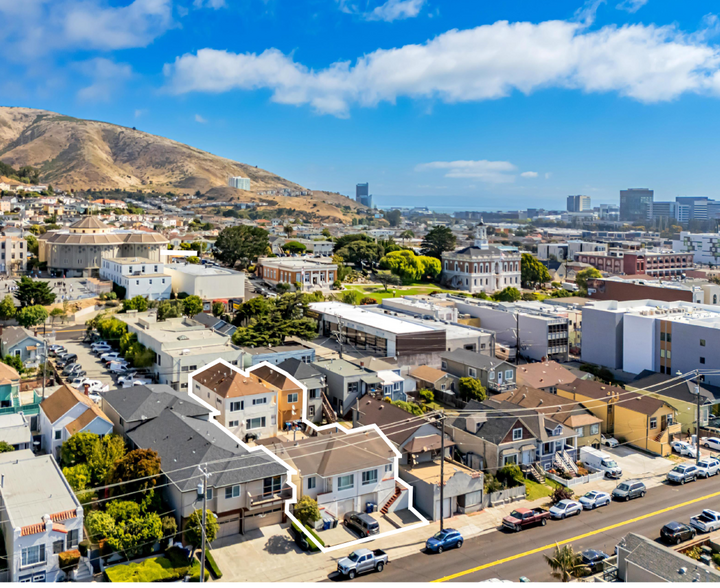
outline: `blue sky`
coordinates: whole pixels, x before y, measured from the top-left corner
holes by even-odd
[[[590,2],[515,0],[105,0],[0,0],[0,104],[40,108],[132,126],[273,171],[310,188],[352,193],[356,182],[368,181],[379,204],[520,208],[528,206],[563,207],[567,194],[588,194],[596,202],[616,202],[621,187],[652,187],[658,200],[687,194],[720,197],[718,155],[720,80],[717,5],[708,1],[616,0]]]

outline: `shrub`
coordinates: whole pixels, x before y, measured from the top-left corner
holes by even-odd
[[[161,518],[162,530],[163,537],[161,541],[161,547],[165,550],[169,544],[169,539],[174,538],[177,533],[177,525],[176,521],[174,517],[170,515],[167,515]]]
[[[324,547],[325,545],[324,541],[321,539],[313,529],[306,525],[305,524],[305,528],[310,535],[316,540],[319,545]],[[293,521],[292,525],[296,532],[303,536],[304,536],[303,530]],[[320,549],[310,540],[308,540],[309,547],[311,551],[317,551]]]
[[[524,485],[524,476],[519,466],[515,465],[506,465],[499,469],[497,473],[497,479],[508,487],[512,488],[513,487]]]
[[[421,399],[426,403],[430,403],[434,402],[434,394],[431,390],[425,389],[421,390],[420,390],[418,394]]]
[[[309,496],[303,496],[296,505],[294,511],[296,517],[302,524],[306,525],[310,523],[313,523],[321,519],[321,515],[318,506],[317,501]]]
[[[377,304],[377,300],[375,298],[369,297],[365,297],[360,300],[360,305],[373,305]]]
[[[73,550],[69,550],[58,554],[59,566],[62,570],[69,570],[75,568],[78,564],[80,560],[81,555],[79,550],[75,549]]]
[[[573,499],[574,494],[570,489],[564,486],[557,486],[553,492],[551,499],[552,503],[556,504],[562,500],[566,500]]]
[[[500,481],[494,476],[490,473],[486,473],[484,480],[484,490],[486,494],[496,492],[502,490],[502,485]]]
[[[205,559],[206,567],[210,572],[215,579],[219,580],[223,575],[210,551],[206,547],[205,554]]]
[[[88,540],[81,540],[78,546],[78,551],[80,552],[81,556],[86,557],[88,554],[90,543]]]
[[[341,289],[342,287],[342,282],[339,280],[335,280],[332,285],[332,288],[335,289]]]
[[[488,397],[485,389],[479,380],[471,377],[465,377],[459,379],[459,391],[461,399],[467,401],[473,399],[482,402]]]

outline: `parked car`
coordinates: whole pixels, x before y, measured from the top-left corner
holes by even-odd
[[[354,531],[362,537],[366,537],[379,533],[379,523],[372,517],[368,514],[355,512],[349,512],[344,515],[343,523],[348,528]]]
[[[593,573],[597,571],[600,563],[610,557],[609,555],[599,550],[589,549],[581,552],[582,563],[590,569]]]
[[[679,522],[673,521],[663,526],[660,533],[661,539],[671,544],[678,544],[695,538],[697,531],[690,526]]]
[[[82,366],[78,363],[72,363],[67,365],[62,369],[61,375],[66,376],[67,376],[76,371],[82,370]]]
[[[715,450],[720,452],[720,438],[714,437],[709,437],[705,439],[701,439],[702,445],[706,448]]]
[[[122,388],[129,388],[135,386],[144,386],[152,384],[152,380],[148,379],[139,378],[135,379],[127,380],[122,383]]]
[[[117,379],[117,384],[122,384],[128,381],[135,380],[138,373],[137,370],[130,369],[126,371],[119,373]]]
[[[48,346],[48,354],[52,357],[54,357],[61,353],[65,352],[65,347],[61,345],[55,344]]]
[[[720,512],[709,509],[704,509],[701,513],[690,518],[690,525],[694,528],[703,533],[713,532],[720,529]]]
[[[708,478],[717,475],[720,471],[720,460],[711,457],[707,457],[702,459],[696,464],[698,468],[698,477]]]
[[[570,516],[578,515],[582,512],[583,508],[582,504],[578,501],[565,499],[558,502],[558,503],[551,507],[549,511],[553,519],[564,519]]]
[[[87,376],[87,372],[84,370],[80,369],[66,376],[66,380],[70,380],[76,378],[84,378]]]
[[[539,507],[534,509],[520,508],[514,510],[507,516],[503,518],[502,523],[503,527],[517,532],[528,526],[533,526],[537,524],[546,525],[547,521],[551,516],[548,510]]]
[[[85,377],[72,377],[74,378],[68,381],[68,382],[70,386],[74,388],[82,391],[84,387],[84,383],[86,379]]]
[[[69,364],[73,363],[77,361],[77,355],[73,353],[68,353],[70,354],[65,354],[59,358],[56,363],[56,367],[63,368]]]
[[[372,571],[382,572],[383,568],[388,562],[388,557],[385,551],[378,549],[374,550],[364,549],[359,549],[354,551],[347,557],[340,560],[337,566],[337,571],[352,580],[356,575]]]
[[[599,450],[589,447],[582,447],[580,450],[580,459],[586,467],[591,470],[603,471],[606,477],[613,479],[619,479],[622,475],[622,470],[611,456]]]
[[[112,352],[112,347],[109,345],[103,345],[97,347],[92,350],[92,353],[99,356],[102,356],[103,354]]]
[[[667,475],[667,480],[673,483],[685,484],[687,482],[695,481],[698,475],[699,471],[698,467],[693,464],[677,464]]]
[[[610,494],[602,491],[593,490],[588,492],[578,500],[584,509],[590,510],[610,504],[611,500]]]
[[[108,352],[100,355],[100,360],[104,362],[112,361],[113,360],[121,357],[121,356],[120,352],[115,351],[117,352]]]
[[[673,441],[671,444],[672,449],[682,456],[696,457],[696,447],[687,442],[683,441]]]
[[[443,553],[443,550],[455,547],[460,548],[463,544],[463,538],[459,531],[452,529],[445,529],[438,532],[426,541],[426,550],[439,553]]]
[[[124,371],[130,366],[126,360],[112,360],[105,365],[112,372],[119,372]]]
[[[95,349],[102,346],[109,346],[109,342],[102,340],[98,340],[90,344],[90,348],[94,350]]]
[[[612,448],[616,447],[620,444],[619,443],[614,437],[605,437],[607,436],[601,434],[601,444],[605,445]]]
[[[612,497],[617,500],[623,500],[628,501],[628,500],[640,497],[644,497],[646,490],[644,483],[634,480],[620,483],[612,492]]]

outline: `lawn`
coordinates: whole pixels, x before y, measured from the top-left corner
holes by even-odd
[[[399,287],[394,289],[389,287],[387,293],[382,285],[347,285],[346,288],[357,290],[370,297],[374,298],[378,301],[387,298],[399,297],[411,295],[426,295],[434,292],[457,293],[456,291],[444,290],[439,286],[434,284],[415,284],[417,285]]]
[[[526,496],[527,500],[536,500],[540,498],[552,496],[553,489],[548,486],[526,479],[525,482],[526,492]]]
[[[136,563],[121,564],[107,568],[105,572],[110,582],[168,582],[182,580],[188,573],[193,581],[198,581],[200,576],[200,562],[194,559],[191,564],[184,555],[172,547],[164,556],[152,557]],[[209,580],[209,571],[206,569],[205,577]]]

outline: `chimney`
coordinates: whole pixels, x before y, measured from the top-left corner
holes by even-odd
[[[472,434],[476,434],[479,428],[487,419],[486,413],[480,413],[475,415],[465,418],[465,427],[468,432]]]
[[[89,385],[90,384],[86,383],[84,385],[84,390],[85,396],[89,396]]]

